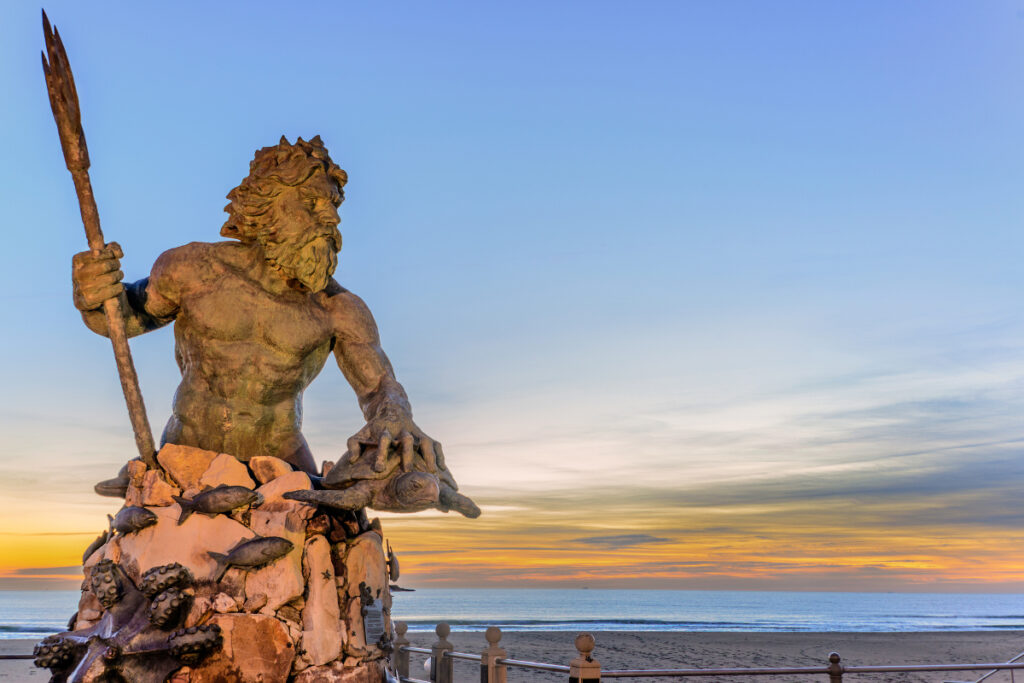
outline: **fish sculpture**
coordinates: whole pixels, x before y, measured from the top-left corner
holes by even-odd
[[[252,569],[262,567],[282,557],[292,550],[294,546],[289,540],[279,537],[260,537],[240,543],[227,554],[208,551],[208,555],[217,562],[217,572],[214,580],[219,582],[230,567],[235,567],[245,569]]]
[[[196,511],[212,517],[218,514],[229,512],[237,508],[250,504],[260,505],[263,501],[263,495],[244,486],[232,486],[223,484],[205,491],[197,495],[190,500],[177,496],[171,496],[181,507],[181,514],[177,522],[179,526]]]
[[[116,531],[123,535],[137,532],[142,529],[155,524],[158,520],[157,515],[146,508],[134,506],[125,506],[113,517],[108,514],[108,518],[110,525],[110,534]]]

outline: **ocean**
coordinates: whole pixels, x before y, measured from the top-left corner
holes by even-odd
[[[880,632],[929,631],[1024,630],[1024,594],[930,594],[809,592],[535,589],[422,589],[393,594],[393,618],[408,623],[410,632],[431,632],[438,622],[447,621],[454,631],[481,631],[492,624],[506,631],[711,631]],[[38,638],[64,629],[77,604],[79,591],[0,591],[0,639]]]

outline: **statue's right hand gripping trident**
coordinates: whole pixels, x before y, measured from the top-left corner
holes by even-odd
[[[98,254],[88,251],[75,254],[72,261],[72,277],[74,306],[81,312],[99,310],[108,299],[116,299],[125,290],[121,282],[124,276],[119,259],[124,256],[122,249],[115,241],[104,247]]]

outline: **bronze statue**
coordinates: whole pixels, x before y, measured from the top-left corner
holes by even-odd
[[[480,508],[458,491],[440,446],[414,423],[409,401],[381,347],[375,322],[364,302],[333,280],[341,244],[338,213],[348,175],[332,161],[319,137],[258,149],[242,184],[230,191],[222,242],[187,244],[162,253],[147,278],[122,286],[121,246],[104,241],[89,176],[89,161],[72,73],[61,41],[44,16],[44,72],[67,166],[74,179],[90,249],[73,257],[73,300],[88,328],[111,339],[140,458],[128,462],[117,477],[95,485],[98,493],[125,497],[125,505],[83,555],[84,590],[67,631],[46,638],[36,650],[36,664],[51,669],[53,683],[94,683],[107,680],[200,683],[227,680],[302,683],[361,680],[382,683],[387,675],[391,633],[389,581],[398,577],[396,557],[385,558],[380,520],[368,520],[364,507],[409,513],[432,507],[476,518]],[[332,353],[357,396],[367,424],[349,439],[337,465],[318,468],[302,433],[302,394]],[[181,381],[157,453],[126,339],[173,323]]]
[[[74,302],[89,329],[105,335],[108,329],[102,310],[104,302],[117,297],[129,338],[174,323],[176,357],[182,376],[161,441],[231,454],[243,461],[262,455],[275,456],[310,474],[317,469],[301,430],[302,393],[332,354],[357,395],[367,424],[348,440],[347,462],[357,463],[365,449],[374,453],[373,469],[383,472],[391,458],[401,458],[405,467],[434,474],[451,488],[457,488],[445,465],[442,448],[413,422],[410,404],[381,346],[376,324],[364,302],[332,279],[341,245],[338,211],[348,175],[332,161],[318,136],[309,141],[281,142],[257,151],[248,176],[228,194],[227,219],[220,234],[235,241],[189,244],[168,250],[158,258],[148,277],[122,287],[121,248],[113,242],[97,253],[83,251],[73,258]],[[126,483],[123,477],[99,486],[103,492],[118,492]]]

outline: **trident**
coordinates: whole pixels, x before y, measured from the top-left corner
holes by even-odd
[[[58,130],[66,165],[73,178],[89,247],[97,256],[105,245],[88,170],[90,163],[80,113],[77,93],[67,55],[58,31],[52,28],[44,10],[42,16],[46,50],[41,56],[51,107]],[[108,331],[139,454],[148,467],[156,467],[155,447],[127,337],[119,298],[112,298],[102,303]]]

